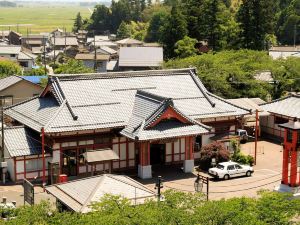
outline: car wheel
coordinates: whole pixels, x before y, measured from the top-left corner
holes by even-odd
[[[224,176],[224,180],[227,180],[231,177],[227,174],[225,175]]]
[[[250,177],[252,173],[250,172],[252,171],[247,171],[246,174],[247,177]]]

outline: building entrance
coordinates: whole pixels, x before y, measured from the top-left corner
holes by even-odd
[[[62,157],[63,159],[62,169],[62,173],[67,175],[68,176],[76,176],[77,174],[77,162],[76,153],[76,149],[72,150],[64,150],[63,153]]]
[[[150,164],[153,165],[164,165],[165,163],[165,153],[166,149],[165,144],[151,144],[150,147]]]

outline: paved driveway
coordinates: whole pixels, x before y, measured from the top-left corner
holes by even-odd
[[[253,197],[257,196],[257,191],[261,189],[266,189],[273,190],[275,186],[280,185],[282,158],[282,146],[261,140],[258,144],[257,159],[257,165],[253,167],[255,171],[252,177],[246,177],[234,178],[226,181],[220,180],[210,179],[209,186],[209,199],[216,199],[236,197],[244,196]],[[164,186],[163,190],[170,189],[180,190],[188,192],[194,192],[194,182],[196,178],[196,173],[192,174],[185,174],[178,168],[171,169],[166,166],[165,170],[155,174],[156,175],[162,175],[164,182]],[[242,145],[242,151],[246,154],[254,155],[254,142],[250,142]],[[138,180],[152,189],[153,189],[155,185],[156,179],[152,179],[148,180]]]

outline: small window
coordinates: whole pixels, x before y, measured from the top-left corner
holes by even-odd
[[[236,164],[235,167],[237,169],[242,169],[242,167],[240,165]]]
[[[234,165],[229,165],[227,168],[227,170],[234,170]]]
[[[10,57],[16,57],[16,54],[10,54]]]
[[[275,124],[282,124],[287,123],[290,121],[288,119],[280,117],[275,116],[274,121]]]

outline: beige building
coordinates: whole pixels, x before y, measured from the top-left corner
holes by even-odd
[[[7,106],[21,102],[38,95],[42,92],[43,88],[39,85],[26,80],[18,76],[9,76],[0,80],[0,98],[3,99],[0,103],[4,105],[5,106]]]

